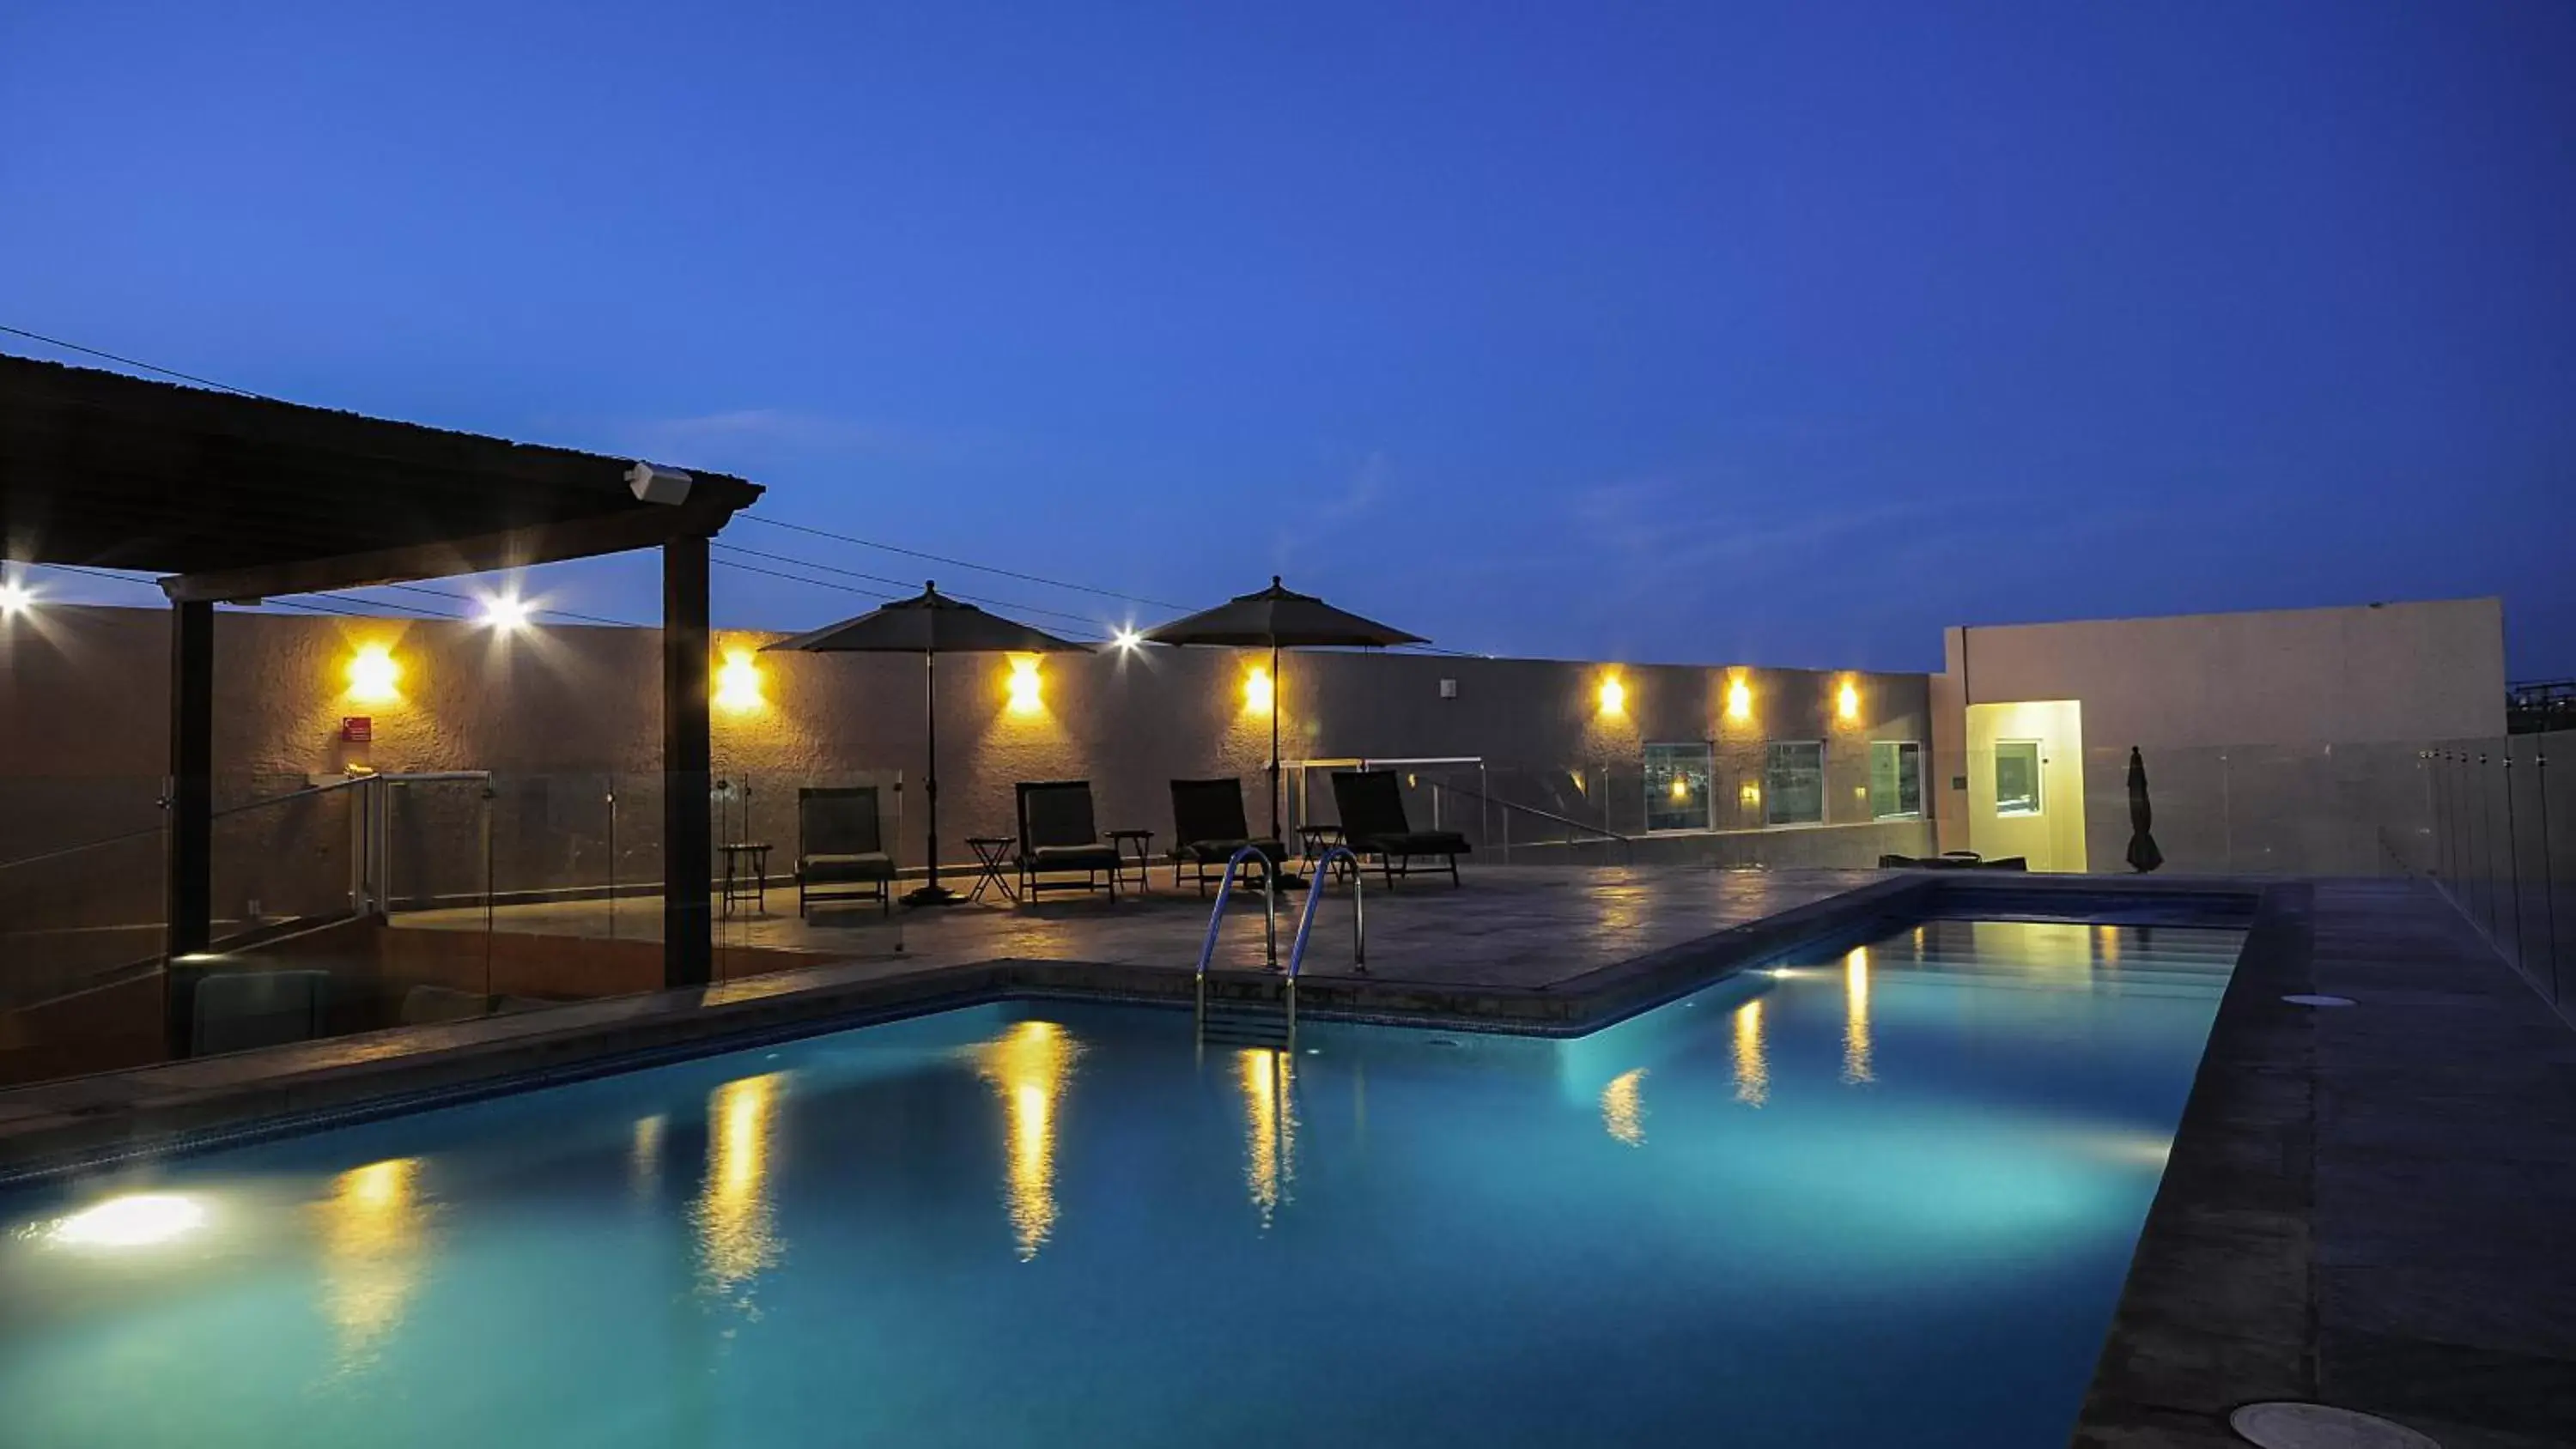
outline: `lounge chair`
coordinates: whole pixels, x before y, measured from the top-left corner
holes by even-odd
[[[1258,849],[1266,869],[1276,869],[1286,856],[1278,839],[1250,837],[1239,779],[1170,780],[1176,843],[1171,852],[1175,890],[1182,881],[1184,864],[1194,865],[1199,894],[1204,895],[1210,882],[1221,881],[1226,864],[1238,850],[1248,845]]]
[[[1987,861],[1975,852],[1951,851],[1936,857],[1918,858],[1895,854],[1882,854],[1877,860],[1880,869],[1916,869],[2028,871],[2026,857],[2006,857]]]
[[[796,872],[800,920],[807,916],[812,901],[873,899],[885,914],[890,914],[895,866],[883,848],[876,786],[800,788],[798,794],[799,845]]]
[[[1458,831],[1414,831],[1405,817],[1400,784],[1394,770],[1336,772],[1330,777],[1346,843],[1356,854],[1377,856],[1390,890],[1398,877],[1412,873],[1411,859],[1443,858],[1454,885],[1459,884],[1458,857],[1471,851],[1470,843]]]
[[[1116,899],[1120,858],[1114,843],[1105,841],[1096,827],[1089,781],[1018,782],[1017,786],[1018,870],[1023,897],[1033,901],[1044,888],[1092,890],[1101,888],[1104,877],[1112,901]],[[1083,882],[1044,881],[1044,874],[1083,871]]]

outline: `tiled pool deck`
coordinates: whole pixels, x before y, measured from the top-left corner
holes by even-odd
[[[2383,1415],[2429,1434],[2447,1449],[2529,1449],[2576,1444],[2576,1034],[2428,887],[2403,880],[2276,887],[2221,1007],[2075,1441],[2081,1446],[2243,1447],[2224,1424],[2229,1408],[2261,1399],[2316,1400]],[[2316,1009],[2282,1002],[2286,994],[2347,996],[2354,1007]]]
[[[1798,872],[1528,870],[1476,871],[1463,891],[1423,884],[1370,898],[1371,974],[1351,975],[1344,901],[1327,901],[1310,962],[1305,1009],[1414,1017],[1509,1030],[1574,1031],[1849,924],[1924,908],[2030,910],[2029,892],[2264,893],[2255,931],[2220,1014],[2075,1439],[2085,1446],[2233,1446],[2226,1410],[2257,1398],[2314,1398],[2386,1414],[2432,1433],[2449,1449],[2520,1449],[2576,1443],[2576,1037],[2430,889],[2404,882],[2251,885]],[[1000,994],[1063,993],[1185,1000],[1206,911],[1193,896],[912,915],[899,957],[881,927],[798,924],[791,910],[727,924],[730,943],[815,953],[829,963],[719,984],[149,1068],[0,1092],[0,1176],[71,1156],[148,1151],[173,1135],[436,1101],[502,1080],[523,1084]],[[1267,994],[1256,909],[1228,925],[1220,986],[1235,994]],[[498,925],[591,935],[581,904],[505,910]],[[2306,990],[2354,997],[2355,1008],[2319,1011],[2279,1001]],[[624,935],[654,923],[629,903]]]
[[[1472,988],[1549,988],[1602,968],[1866,885],[1883,875],[1869,870],[1722,871],[1679,867],[1510,867],[1471,871],[1464,886],[1419,878],[1388,892],[1372,877],[1364,891],[1371,974],[1384,980]],[[874,906],[843,905],[799,919],[793,887],[772,887],[766,907],[718,918],[720,944],[801,953],[893,971],[1007,960],[1072,961],[1189,971],[1201,950],[1212,902],[1158,871],[1149,894],[1047,896],[1037,905],[1013,906],[991,892],[984,903],[882,915]],[[590,900],[499,908],[492,917],[498,930],[593,937],[608,934],[609,903]],[[1304,971],[1320,978],[1351,973],[1351,897],[1337,885],[1319,905]],[[1214,965],[1250,972],[1264,966],[1261,896],[1239,889],[1231,898]],[[617,929],[630,939],[660,940],[659,900],[623,902]],[[401,927],[480,931],[486,918],[480,908],[405,914]],[[1308,893],[1300,889],[1279,894],[1279,956],[1284,960]]]

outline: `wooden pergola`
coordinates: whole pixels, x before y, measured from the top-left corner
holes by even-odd
[[[663,555],[664,974],[667,986],[705,985],[712,971],[709,670],[709,540],[763,491],[740,477],[662,469],[643,487],[636,462],[0,355],[0,559],[157,572],[173,611],[165,960],[207,949],[211,928],[215,604],[490,571],[656,546]],[[169,1002],[174,1055],[186,1045],[188,1002]]]

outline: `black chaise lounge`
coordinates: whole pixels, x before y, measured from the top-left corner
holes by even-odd
[[[1974,852],[1953,850],[1936,857],[1918,858],[1895,854],[1882,854],[1877,861],[1880,869],[1975,869],[2009,871],[2028,871],[2026,857],[2006,857],[1988,860]]]
[[[1043,888],[1094,890],[1105,885],[1113,901],[1117,893],[1119,857],[1115,844],[1105,841],[1096,827],[1089,781],[1018,782],[1017,786],[1018,872],[1024,898],[1034,900]],[[1077,871],[1084,873],[1082,882],[1043,880],[1046,873],[1063,874]]]
[[[1335,772],[1331,779],[1346,844],[1359,856],[1376,855],[1390,889],[1398,877],[1411,874],[1411,860],[1443,858],[1454,885],[1459,884],[1458,857],[1471,851],[1470,843],[1458,831],[1412,831],[1405,815],[1400,784],[1394,770]]]
[[[808,914],[812,902],[828,900],[873,900],[889,915],[895,868],[883,845],[875,786],[800,788],[798,795],[799,838],[796,871],[800,920]]]
[[[1193,865],[1200,895],[1205,895],[1209,883],[1221,880],[1226,862],[1247,844],[1259,850],[1265,869],[1277,869],[1286,852],[1277,839],[1250,837],[1239,779],[1170,780],[1176,843],[1170,854],[1175,890],[1183,880],[1183,865]]]

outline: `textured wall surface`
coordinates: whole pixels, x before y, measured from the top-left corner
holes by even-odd
[[[504,892],[608,880],[638,882],[657,878],[659,673],[654,631],[576,625],[506,637],[463,623],[224,613],[217,624],[219,802],[271,797],[357,764],[388,772],[493,770],[495,785],[410,787],[395,812],[399,896],[460,895],[480,888],[482,811],[490,809],[494,878]],[[1826,740],[1829,824],[1868,823],[1867,741],[1929,738],[1925,676],[1343,653],[1289,654],[1278,687],[1286,758],[1483,756],[1492,793],[1629,833],[1643,831],[1642,743],[1711,741],[1718,829],[1757,827],[1766,740]],[[1264,820],[1269,717],[1247,706],[1244,676],[1269,658],[1255,651],[1146,649],[1043,657],[1037,709],[1010,707],[1011,659],[986,655],[944,656],[938,669],[943,861],[963,862],[968,834],[1011,834],[1014,780],[1090,778],[1102,826],[1171,830],[1168,783],[1173,777],[1240,776],[1254,825]],[[29,808],[0,819],[0,859],[150,825],[165,754],[168,616],[153,610],[61,606],[0,640],[0,794]],[[922,859],[923,665],[917,656],[757,654],[761,704],[715,715],[715,771],[734,788],[723,837],[764,837],[792,854],[796,787],[905,776],[905,859]],[[266,908],[345,885],[349,827],[343,807],[309,800],[294,814],[258,810],[222,828],[218,912]],[[1922,827],[1902,825],[1783,846],[1800,859],[1865,858],[1886,838],[1919,847]],[[347,663],[366,646],[384,646],[401,668],[396,700],[351,699]],[[339,722],[357,714],[372,721],[371,743],[342,744]],[[1605,716],[1598,687],[1612,676],[1624,686],[1624,710]],[[1473,830],[1472,806],[1450,794],[1443,819]],[[723,634],[719,659],[775,636]],[[1750,694],[1746,718],[1728,715],[1728,690],[1739,679]],[[1418,781],[1473,785],[1473,772],[1423,770]],[[1739,843],[1706,858],[1743,859]],[[1408,806],[1428,810],[1427,783]]]
[[[2235,873],[2373,874],[2385,870],[2424,832],[2427,794],[2415,750],[2431,741],[2499,736],[2505,727],[2503,623],[2500,601],[2490,598],[2314,609],[1949,629],[1945,641],[1946,670],[1930,686],[1943,711],[1938,800],[1944,845],[1968,845],[1971,797],[1951,782],[1991,771],[1947,726],[1953,711],[1978,705],[2070,699],[2080,707],[2085,852],[2094,871],[2120,871],[2130,832],[2124,780],[2128,750],[2140,747],[2151,779],[2158,842],[2170,869]]]

